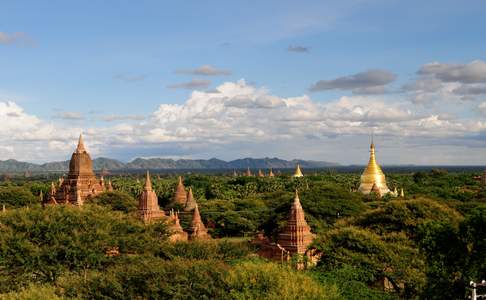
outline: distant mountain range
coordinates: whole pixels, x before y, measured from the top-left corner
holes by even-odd
[[[299,160],[295,159],[290,161],[277,158],[246,158],[229,161],[225,161],[213,158],[208,160],[198,159],[180,159],[176,160],[172,159],[156,158],[137,158],[130,162],[126,163],[117,160],[106,158],[97,158],[93,160],[93,168],[98,171],[105,169],[109,171],[137,170],[152,169],[163,170],[188,169],[192,170],[217,169],[245,169],[248,167],[251,169],[265,169],[272,168],[279,169],[294,168],[298,162],[302,168],[323,168],[335,166],[339,166],[339,164],[330,162],[319,161]],[[10,159],[11,160],[0,161],[0,173],[7,173],[32,172],[64,172],[68,170],[69,165],[69,161],[52,162],[41,164],[28,163]]]

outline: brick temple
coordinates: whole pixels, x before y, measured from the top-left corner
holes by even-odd
[[[139,197],[139,201],[138,212],[140,217],[143,221],[147,223],[153,221],[163,218],[165,215],[164,211],[160,209],[158,202],[158,198],[156,194],[153,190],[149,173],[147,170],[146,177],[144,187],[142,192]]]
[[[84,145],[82,133],[79,138],[78,144],[76,149],[72,155],[69,165],[69,171],[67,177],[60,178],[58,188],[52,185],[49,197],[46,198],[45,204],[71,204],[81,206],[89,199],[105,191],[105,188],[103,179],[99,180],[96,177],[94,172],[91,158]]]
[[[262,234],[260,234],[251,242],[259,248],[258,254],[263,257],[274,260],[285,262],[290,260],[292,256],[297,255],[309,258],[309,262],[312,264],[316,262],[318,258],[315,249],[311,249],[309,248],[315,237],[305,219],[305,215],[299,199],[298,191],[296,191],[294,200],[289,213],[286,225],[282,231],[279,234],[276,242],[272,242]],[[299,263],[298,267],[300,268],[305,267],[304,263]]]

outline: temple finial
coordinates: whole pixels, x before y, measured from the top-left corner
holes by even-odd
[[[76,151],[79,153],[86,152],[86,150],[84,145],[84,141],[82,133],[81,133],[79,137],[78,144]]]
[[[294,205],[295,204],[300,204],[300,200],[297,188],[295,191]]]
[[[152,189],[152,185],[149,172],[147,169],[145,182],[144,189],[146,191],[151,191]]]

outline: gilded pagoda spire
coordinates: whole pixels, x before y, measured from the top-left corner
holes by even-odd
[[[372,140],[370,147],[370,156],[368,164],[361,176],[361,182],[358,190],[364,194],[368,194],[371,192],[376,192],[380,197],[390,192],[389,188],[387,187],[386,180],[385,176],[380,166],[376,161],[375,148],[374,142]]]
[[[302,177],[304,176],[301,170],[300,165],[301,164],[297,163],[295,171],[293,176],[291,177]]]

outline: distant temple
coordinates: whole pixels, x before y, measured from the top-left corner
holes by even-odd
[[[191,223],[189,231],[189,239],[192,240],[206,240],[211,238],[211,237],[208,232],[207,229],[202,221],[197,204],[196,205],[194,209]]]
[[[160,210],[158,203],[158,198],[155,192],[153,191],[150,176],[147,170],[146,178],[143,190],[139,197],[139,201],[138,212],[141,219],[145,222],[149,222],[157,220],[163,218],[165,215],[163,210]]]
[[[298,163],[295,170],[294,175],[291,177],[302,177],[304,176],[301,170],[300,165],[299,163]]]
[[[145,223],[149,223],[159,221],[164,221],[168,224],[169,236],[169,241],[175,242],[176,241],[188,241],[188,235],[183,229],[180,224],[179,218],[179,214],[172,210],[169,212],[169,216],[166,216],[163,210],[161,210],[158,204],[158,198],[156,194],[153,190],[149,173],[147,170],[144,188],[142,192],[139,197],[139,201],[138,212],[140,219]]]
[[[53,188],[51,188],[51,194],[46,200],[51,204],[57,203],[62,204],[71,204],[79,206],[83,205],[85,201],[105,191],[105,188],[103,180],[98,180],[95,175],[93,170],[92,161],[84,145],[83,136],[80,135],[77,147],[71,158],[69,165],[69,172],[66,178],[61,178],[59,182],[59,188],[56,190],[54,186],[55,193],[53,192]]]
[[[274,177],[274,174],[272,168],[270,168],[269,175],[267,176],[271,177]]]
[[[184,231],[181,225],[180,226],[179,214],[178,212],[174,212],[174,210],[171,210],[169,214],[169,229],[170,233],[169,240],[173,242],[182,241],[187,241],[188,239],[188,233]]]
[[[187,193],[187,199],[184,207],[184,211],[190,211],[194,209],[197,205],[197,204],[194,198],[193,193],[192,187],[190,187],[188,192]]]
[[[371,192],[376,193],[380,198],[386,194],[391,193],[387,185],[385,176],[381,168],[377,163],[375,157],[375,147],[372,141],[370,148],[370,158],[367,166],[361,176],[361,182],[358,191],[364,194],[370,194]]]
[[[265,177],[265,176],[261,169],[259,169],[258,172],[258,177]]]
[[[252,174],[250,169],[249,166],[244,174],[244,176],[248,176],[248,177],[252,176]]]
[[[285,228],[280,232],[276,243],[271,242],[261,234],[256,237],[252,242],[254,244],[259,247],[259,255],[269,259],[278,260],[282,262],[289,261],[292,256],[297,255],[309,258],[309,263],[314,264],[317,260],[318,256],[316,253],[315,249],[308,249],[315,237],[305,219],[305,215],[299,199],[298,191],[296,190],[293,204],[292,204]],[[305,267],[301,263],[298,268]]]
[[[187,196],[184,184],[183,183],[182,178],[180,175],[178,179],[178,184],[175,193],[174,198],[174,202],[180,204],[181,206],[185,206],[187,201]]]

